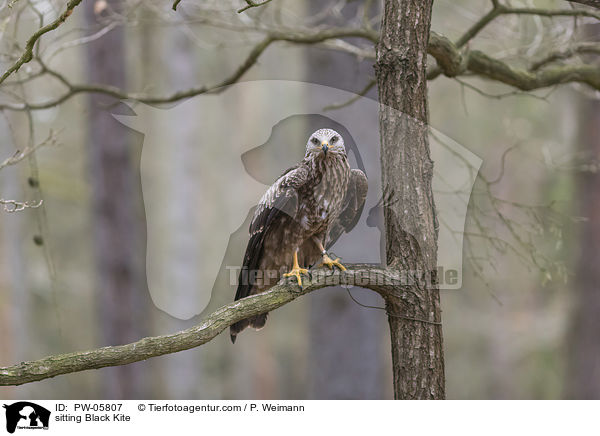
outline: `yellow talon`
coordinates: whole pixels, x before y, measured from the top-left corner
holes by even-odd
[[[331,271],[334,267],[338,267],[341,271],[345,271],[347,269],[338,261],[341,259],[337,258],[333,260],[326,254],[324,254],[322,263],[318,266],[321,266],[326,265]]]
[[[289,272],[284,274],[284,277],[288,277],[293,276],[297,278],[298,285],[302,288],[302,283],[301,274],[307,274],[310,272],[306,269],[300,268],[294,268]]]
[[[293,258],[293,267],[291,271],[282,275],[285,277],[288,277],[293,276],[297,278],[298,285],[302,288],[302,283],[301,274],[309,274],[309,270],[302,268],[299,267],[297,256],[297,252],[295,252]]]

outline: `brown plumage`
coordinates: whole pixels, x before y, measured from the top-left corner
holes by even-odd
[[[244,258],[235,300],[265,291],[277,283],[283,275],[294,276],[301,286],[301,274],[308,272],[299,266],[310,267],[321,258],[328,267],[345,269],[338,261],[329,258],[324,249],[334,244],[343,232],[349,232],[356,224],[362,212],[367,192],[367,178],[362,171],[350,168],[342,136],[330,129],[319,129],[310,136],[304,159],[297,165],[289,169],[268,189],[259,202],[250,225],[250,237]],[[230,328],[231,340],[235,342],[237,334],[249,326],[259,329],[265,325],[267,313],[234,323]],[[296,252],[298,263],[294,263]]]

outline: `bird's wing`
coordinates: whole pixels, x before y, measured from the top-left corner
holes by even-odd
[[[347,189],[342,206],[342,210],[338,217],[331,225],[329,229],[326,246],[327,249],[334,245],[343,232],[349,232],[354,228],[361,216],[367,195],[368,187],[368,183],[366,175],[360,169],[352,169]]]
[[[308,177],[308,169],[304,166],[298,166],[287,169],[265,193],[261,199],[256,209],[250,225],[250,235],[264,231],[280,213],[285,213],[292,217],[295,216],[298,206],[298,198],[297,189],[307,181]]]
[[[289,169],[265,192],[256,209],[249,229],[250,237],[243,260],[243,267],[249,271],[258,270],[262,259],[265,236],[274,222],[284,214],[294,217],[298,207],[298,196],[297,189],[308,180],[309,173],[305,166],[301,165]],[[236,294],[235,300],[246,297],[251,293],[253,286],[240,280]]]

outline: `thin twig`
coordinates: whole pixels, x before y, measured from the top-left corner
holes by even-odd
[[[549,53],[543,58],[533,63],[530,68],[531,71],[536,71],[549,64],[557,61],[570,58],[579,54],[596,54],[600,55],[600,44],[585,42],[566,49]]]
[[[568,65],[556,66],[539,71],[516,68],[500,60],[494,59],[480,51],[462,51],[460,45],[465,44],[496,16],[507,14],[536,14],[550,16],[592,16],[600,19],[600,15],[587,10],[550,10],[535,8],[509,8],[498,3],[495,8],[467,31],[455,44],[432,31],[429,43],[429,52],[439,64],[427,74],[430,80],[442,73],[449,77],[468,74],[472,74],[509,85],[524,91],[528,91],[569,82],[583,83],[596,90],[600,90],[600,71],[595,65]],[[253,48],[246,59],[235,72],[221,82],[211,86],[200,86],[165,96],[155,96],[139,93],[130,93],[114,87],[98,85],[80,85],[72,84],[60,73],[47,70],[67,87],[67,92],[58,97],[42,103],[10,103],[0,104],[0,110],[6,109],[20,111],[46,109],[58,105],[80,93],[101,93],[119,99],[128,99],[150,104],[173,103],[205,93],[217,93],[239,80],[255,63],[260,55],[274,42],[283,41],[298,44],[317,44],[352,37],[361,38],[376,44],[379,37],[377,32],[368,28],[335,28],[323,30],[289,29],[272,32],[262,29],[255,29],[266,33],[264,39]],[[364,49],[361,55],[368,52]],[[353,46],[353,51],[359,49]]]
[[[502,10],[500,5],[494,4],[494,8],[482,17],[461,36],[455,43],[456,47],[460,48],[473,38],[488,24],[500,15]]]
[[[241,8],[237,10],[237,13],[241,13],[249,9],[262,6],[267,4],[271,2],[273,0],[265,0],[262,2],[257,3],[251,0],[245,0],[247,4],[246,6]]]
[[[490,23],[501,15],[534,15],[548,17],[570,16],[573,17],[591,17],[600,20],[600,14],[584,9],[554,9],[532,8],[510,7],[505,6],[498,3],[494,3],[493,8],[470,27],[455,43],[457,48],[461,48],[478,34]]]
[[[263,40],[256,44],[243,62],[231,75],[215,85],[195,87],[184,91],[180,91],[167,96],[154,96],[137,93],[129,93],[116,87],[99,85],[72,85],[65,76],[45,66],[46,71],[63,83],[69,89],[66,93],[52,100],[40,103],[0,104],[0,110],[4,109],[21,111],[26,110],[38,110],[50,108],[62,103],[75,95],[82,93],[101,93],[122,100],[133,100],[148,104],[155,104],[172,103],[203,94],[221,92],[228,86],[238,81],[256,62],[262,53],[272,44],[280,41],[298,44],[313,44],[322,42],[327,40],[345,37],[357,37],[376,42],[378,37],[377,32],[366,29],[354,28],[334,28],[311,33],[273,32],[266,35]]]
[[[18,150],[10,157],[1,162],[0,163],[0,169],[9,166],[14,165],[18,163],[40,148],[47,145],[55,145],[57,142],[57,133],[50,130],[49,136],[43,141],[33,146],[29,146],[25,147],[23,151]]]
[[[67,4],[67,8],[65,12],[60,15],[56,20],[41,28],[30,37],[26,43],[24,52],[19,58],[0,78],[0,84],[6,80],[10,75],[19,70],[22,65],[29,62],[33,59],[33,50],[36,43],[42,35],[55,29],[61,25],[72,13],[74,8],[81,3],[82,0],[70,0]]]
[[[572,3],[576,3],[600,9],[600,0],[565,0]]]
[[[40,200],[37,202],[32,203],[27,201],[23,202],[15,200],[7,199],[9,200],[0,198],[0,205],[3,205],[3,209],[5,212],[12,213],[22,211],[25,209],[30,208],[34,209],[39,207],[43,204],[43,200]]]
[[[396,314],[388,311],[386,307],[367,305],[360,302],[353,296],[349,288],[345,288],[349,296],[354,303],[362,307],[367,308],[381,310],[386,312],[387,316],[395,318],[398,318],[416,322],[418,322],[435,325],[442,325],[442,323],[440,322],[427,320],[419,318],[410,317],[403,315]]]
[[[362,97],[364,97],[376,84],[376,80],[372,78],[363,89],[357,94],[351,98],[344,102],[339,103],[335,103],[324,107],[322,111],[336,110],[344,107],[350,105]]]
[[[485,91],[463,80],[456,78],[454,78],[461,86],[470,89],[483,96],[489,98],[500,100],[508,97],[517,96],[522,96],[536,99],[548,102],[548,95],[544,96],[539,96],[529,92],[519,90],[515,90],[499,94],[493,94]]]

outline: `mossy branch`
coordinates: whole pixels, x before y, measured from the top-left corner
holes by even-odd
[[[504,83],[524,91],[528,91],[570,82],[582,83],[600,91],[600,69],[596,64],[562,65],[553,65],[553,62],[566,57],[561,55],[550,58],[543,64],[530,69],[517,68],[501,60],[496,59],[480,51],[470,51],[463,47],[492,21],[503,15],[535,15],[549,17],[567,16],[595,18],[600,20],[600,15],[594,11],[585,9],[552,9],[507,7],[496,1],[493,8],[472,26],[456,42],[431,31],[428,52],[437,60],[437,66],[428,71],[428,79],[433,80],[441,74],[451,77],[466,75],[475,76]],[[49,68],[38,58],[42,74],[50,74],[67,88],[65,93],[48,101],[39,103],[8,103],[0,104],[0,110],[26,111],[47,109],[56,106],[81,93],[93,93],[104,94],[120,100],[133,100],[152,105],[176,102],[207,93],[217,93],[241,79],[268,47],[277,42],[286,42],[296,44],[320,44],[345,38],[360,38],[376,45],[380,35],[375,30],[365,27],[356,28],[338,28],[322,29],[314,31],[305,29],[267,32],[262,40],[253,47],[247,56],[231,74],[220,82],[210,86],[202,85],[163,96],[150,95],[139,93],[131,93],[115,87],[101,85],[73,84],[62,74]],[[82,0],[72,0],[68,4],[69,9],[54,22],[40,29],[28,42],[26,51],[17,63],[7,71],[0,82],[12,72],[16,71],[23,63],[29,62],[35,42],[42,34],[55,28],[69,15],[69,11]],[[600,45],[587,44],[586,52],[593,53],[600,51]],[[374,58],[374,48],[366,48],[361,50],[363,54],[371,52]]]
[[[500,60],[495,59],[480,51],[461,51],[447,38],[432,32],[430,38],[429,52],[436,60],[441,72],[450,77],[454,77],[467,73],[474,74],[479,77],[500,82],[522,90],[529,91],[555,85],[571,82],[577,82],[586,84],[596,90],[600,90],[600,67],[596,65],[570,65],[548,66],[543,69],[530,70],[514,67]]]
[[[124,345],[99,348],[93,350],[56,355],[7,367],[0,367],[0,386],[20,385],[50,378],[60,375],[107,367],[124,365],[197,347],[212,340],[230,325],[245,318],[274,310],[307,293],[332,285],[354,285],[371,289],[388,298],[393,295],[401,300],[409,298],[409,287],[402,284],[406,282],[398,270],[383,269],[367,265],[348,265],[348,270],[343,272],[320,269],[313,271],[312,277],[302,289],[293,281],[281,282],[266,292],[245,298],[221,307],[206,317],[193,327],[173,334],[144,338],[136,342]]]
[[[33,51],[36,43],[42,35],[58,28],[72,13],[74,8],[80,4],[82,0],[70,0],[67,4],[66,10],[55,20],[47,25],[40,28],[27,40],[24,51],[17,61],[0,77],[0,84],[4,82],[9,76],[19,70],[22,65],[29,62],[33,59]]]

